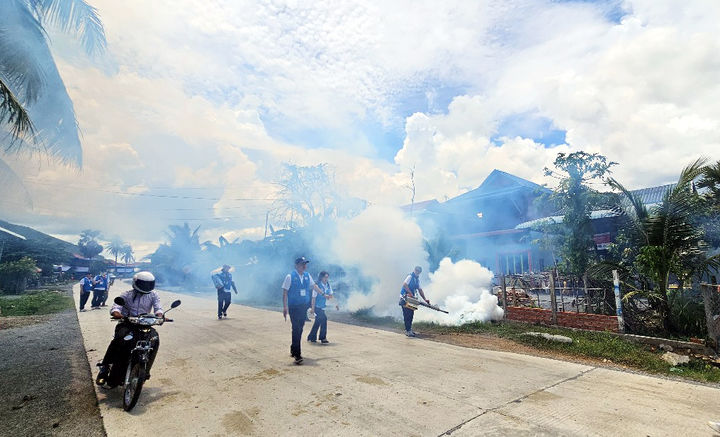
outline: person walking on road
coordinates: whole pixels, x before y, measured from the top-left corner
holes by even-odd
[[[415,337],[416,333],[412,330],[412,323],[414,315],[414,311],[406,306],[406,297],[418,298],[416,295],[418,291],[420,295],[429,305],[431,301],[425,297],[424,292],[420,286],[419,277],[422,271],[421,266],[416,266],[413,271],[406,278],[402,285],[399,304],[402,308],[405,330],[406,335],[409,337]]]
[[[213,282],[217,290],[218,306],[218,320],[220,320],[224,317],[227,317],[227,310],[231,302],[231,288],[237,296],[237,289],[230,272],[231,266],[224,264],[222,268],[213,272],[212,277]]]
[[[91,304],[91,309],[99,309],[103,303],[107,298],[108,281],[106,274],[98,274],[93,280],[95,285],[93,289],[93,296]]]
[[[311,300],[311,291],[323,292],[317,286],[308,272],[306,272],[308,260],[304,257],[300,257],[295,260],[295,268],[291,273],[286,276],[282,285],[283,295],[283,315],[286,321],[289,313],[292,327],[292,336],[290,352],[295,361],[296,366],[302,364],[303,360],[301,353],[301,341],[308,305]]]
[[[327,315],[325,314],[326,300],[333,299],[333,290],[329,283],[329,273],[322,271],[318,277],[318,285],[321,290],[321,292],[313,291],[312,296],[311,309],[315,315],[315,320],[307,339],[309,342],[316,343],[318,339],[318,328],[319,330],[319,339],[322,344],[330,343],[326,338],[327,332]],[[340,308],[336,304],[336,309]]]
[[[91,291],[93,290],[94,282],[92,278],[91,272],[87,272],[80,282],[80,299],[79,312],[85,312],[85,306],[90,296]]]

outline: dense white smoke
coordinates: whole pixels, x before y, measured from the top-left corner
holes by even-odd
[[[342,265],[353,266],[374,281],[368,293],[359,291],[351,292],[347,302],[348,310],[353,311],[365,308],[372,308],[374,313],[381,316],[390,315],[398,318],[401,313],[398,304],[402,282],[417,264],[422,267],[421,286],[429,300],[450,312],[446,314],[420,307],[416,312],[416,320],[458,325],[466,322],[502,319],[502,310],[497,304],[497,298],[490,293],[492,274],[488,269],[471,260],[462,260],[454,263],[448,258],[442,260],[437,271],[428,276],[428,255],[424,248],[422,231],[416,223],[408,218],[398,209],[372,206],[355,218],[338,223],[337,234],[333,241],[332,251],[337,262]]]

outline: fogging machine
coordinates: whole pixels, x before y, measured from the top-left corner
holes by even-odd
[[[418,306],[423,306],[443,313],[448,314],[448,311],[441,309],[436,305],[432,305],[414,298],[410,296],[405,296],[405,302],[404,307],[405,307],[414,311],[417,310]]]

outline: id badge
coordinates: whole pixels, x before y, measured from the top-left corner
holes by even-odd
[[[306,291],[305,289],[301,289],[300,291],[300,295],[301,297],[305,297],[306,295]]]

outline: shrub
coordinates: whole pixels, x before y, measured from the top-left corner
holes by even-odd
[[[19,260],[7,262],[0,265],[0,290],[6,294],[18,294],[24,292],[27,286],[28,280],[37,278],[38,272],[38,268],[34,260],[28,257],[24,257]]]

